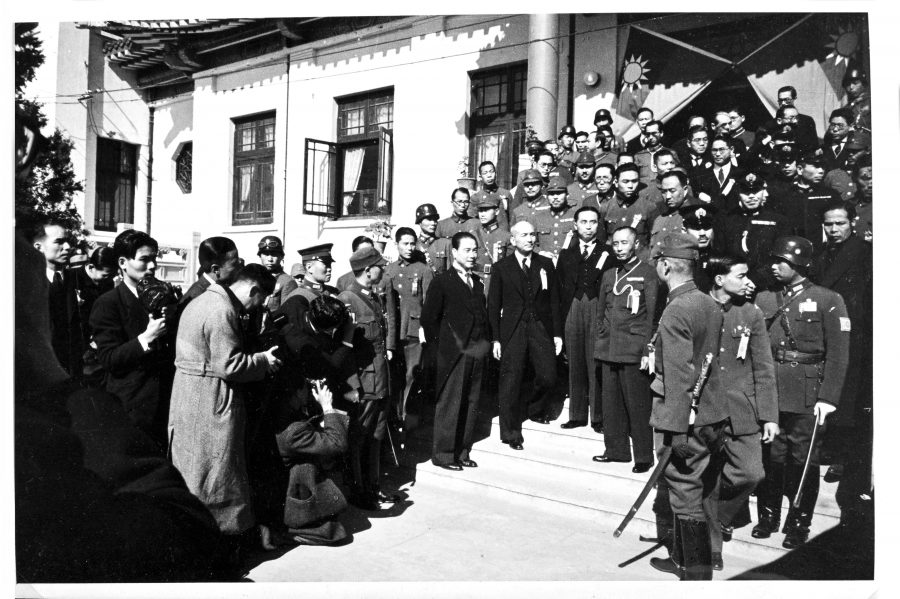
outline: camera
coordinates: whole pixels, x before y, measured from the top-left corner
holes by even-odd
[[[141,279],[137,285],[137,292],[138,298],[142,305],[152,318],[157,319],[162,318],[164,308],[176,306],[182,296],[181,288],[168,282],[157,279],[150,274]]]

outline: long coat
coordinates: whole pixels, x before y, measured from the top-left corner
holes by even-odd
[[[267,370],[267,361],[263,354],[244,354],[239,304],[231,291],[215,283],[189,304],[182,316],[176,340],[176,368],[168,426],[170,458],[181,473],[189,489],[207,505],[222,531],[227,534],[238,534],[254,525],[245,451],[246,406],[240,383],[263,379]]]

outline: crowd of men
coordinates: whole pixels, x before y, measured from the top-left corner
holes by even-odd
[[[683,579],[707,579],[722,566],[721,542],[750,521],[748,496],[756,493],[758,512],[752,536],[765,539],[780,530],[782,498],[801,498],[784,517],[784,547],[795,548],[806,542],[819,488],[818,466],[827,452],[828,482],[838,480],[844,525],[856,526],[871,504],[872,168],[866,75],[852,68],[844,79],[849,104],[834,111],[821,141],[811,118],[797,113],[795,88],[780,89],[777,117],[751,131],[740,107],[688,118],[687,137],[670,143],[647,107],[637,113],[640,135],[627,145],[613,134],[611,114],[599,109],[591,135],[568,125],[531,154],[533,164],[510,190],[499,186],[494,162],[478,164],[479,189],[454,188],[443,219],[434,202],[416,208],[413,227],[401,226],[394,232],[397,260],[387,263],[384,240],[354,239],[348,271],[332,285],[331,243],[301,249],[298,261],[285,273],[283,240],[269,234],[258,243],[258,263],[246,263],[228,237],[211,237],[200,243],[198,281],[184,293],[154,278],[159,246],[146,232],[127,230],[78,265],[70,264],[73,234],[57,221],[38,221],[22,235],[43,258],[49,299],[48,341],[68,383],[115,399],[149,453],[178,471],[189,492],[209,511],[230,555],[251,545],[335,544],[347,537],[338,517],[348,501],[369,511],[400,499],[381,488],[382,455],[395,460],[431,402],[434,406],[431,460],[435,466],[457,472],[478,466],[472,456],[476,422],[495,389],[501,441],[513,451],[524,451],[523,421],[549,424],[554,396],[568,396],[567,429],[590,426],[603,436],[604,452],[591,458],[598,463],[633,462],[634,473],[646,473],[659,461],[664,469],[653,508],[671,556],[652,564]],[[19,391],[34,385],[17,375]]]

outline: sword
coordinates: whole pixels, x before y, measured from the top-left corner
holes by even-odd
[[[619,537],[630,522],[664,471],[670,459],[672,450],[670,446],[665,446],[663,451],[654,470],[638,497],[621,523],[613,534],[615,539]]]
[[[819,419],[817,415],[816,419],[811,437],[809,449],[806,459],[796,495],[791,506],[795,509],[799,509],[805,481],[809,472],[810,463],[812,454],[815,448],[815,443],[817,432],[819,428]]]

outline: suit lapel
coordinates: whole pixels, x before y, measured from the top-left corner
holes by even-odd
[[[853,241],[852,237],[846,241],[848,245],[840,250],[837,254],[834,261],[828,269],[822,273],[822,280],[817,283],[824,287],[831,288],[835,282],[839,280],[845,273],[853,267],[858,258],[857,244],[849,245]]]

